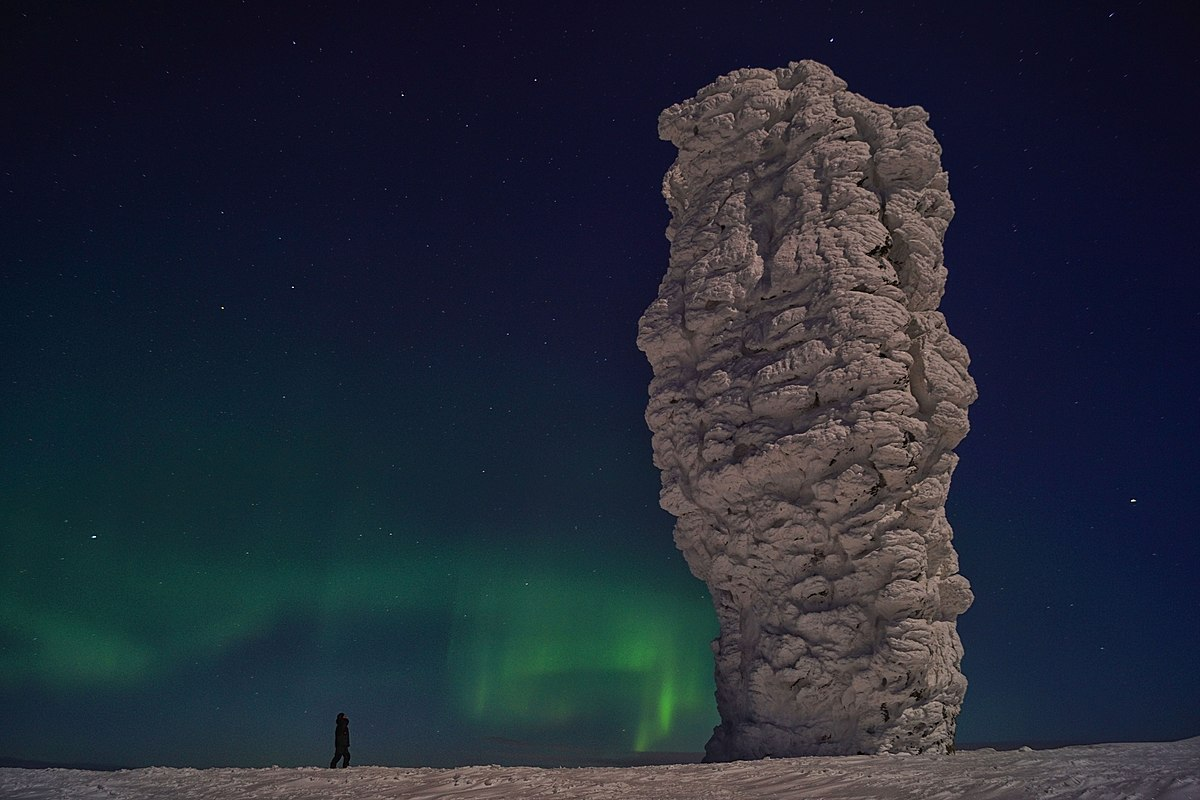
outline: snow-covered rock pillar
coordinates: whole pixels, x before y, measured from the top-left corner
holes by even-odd
[[[714,646],[719,724],[706,748],[709,761],[814,754],[950,751],[965,686],[955,619],[974,599],[958,565],[944,508],[958,444],[968,430],[966,407],[977,397],[966,352],[937,310],[945,285],[942,238],[953,213],[937,142],[920,107],[890,108],[853,93],[826,66],[807,60],[778,70],[744,69],[725,76],[660,115],[659,134],[680,149],[662,187],[672,214],[670,267],[640,324],[638,343],[654,368],[648,409],[655,463],[662,471],[662,506],[678,517],[674,537],[694,573],[709,585],[721,628]]]

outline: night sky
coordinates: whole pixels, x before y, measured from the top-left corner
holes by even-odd
[[[1171,739],[1200,734],[1200,538],[1195,520],[1198,377],[1197,14],[1182,2],[473,4],[449,0],[402,13],[396,3],[7,3],[0,22],[0,612],[0,756],[70,763],[205,765],[321,764],[331,756],[334,715],[349,714],[356,764],[629,762],[656,752],[699,753],[716,720],[709,641],[717,629],[706,591],[675,550],[642,417],[651,370],[635,346],[636,324],[667,266],[667,209],[658,191],[675,149],[656,137],[657,114],[729,70],[816,58],[873,101],[928,109],[958,210],[945,241],[950,280],[942,309],[971,354],[980,392],[947,509],[977,602],[959,621],[969,683],[959,743]]]

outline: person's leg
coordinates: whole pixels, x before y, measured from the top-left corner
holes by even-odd
[[[337,763],[339,756],[336,752],[328,767],[332,768],[336,768]]]

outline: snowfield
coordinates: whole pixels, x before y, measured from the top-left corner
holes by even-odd
[[[816,757],[709,764],[687,764],[649,767],[548,769],[528,767],[473,766],[453,769],[364,767],[336,770],[320,768],[149,768],[111,772],[58,769],[0,769],[0,798],[59,799],[81,798],[225,800],[240,798],[336,799],[374,800],[378,798],[496,800],[518,798],[546,798],[680,800],[718,800],[726,798],[785,798],[797,800],[871,800],[968,798],[979,800],[1086,798],[1090,800],[1200,800],[1200,741],[1199,737],[1172,743],[1107,744],[1038,751],[968,751],[949,756],[913,755]]]

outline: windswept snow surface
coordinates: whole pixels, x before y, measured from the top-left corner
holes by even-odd
[[[499,800],[539,798],[682,800],[714,800],[726,798],[869,799],[877,800],[971,798],[975,800],[1050,798],[1181,800],[1200,798],[1200,741],[1200,737],[1172,743],[1111,744],[1038,751],[972,751],[950,755],[898,755],[819,757],[646,767],[549,769],[526,767],[475,766],[452,769],[359,767],[339,771],[319,768],[211,769],[151,768],[114,772],[0,769],[0,797],[66,800],[73,798],[228,800],[238,798],[334,799],[374,800],[378,798]]]

